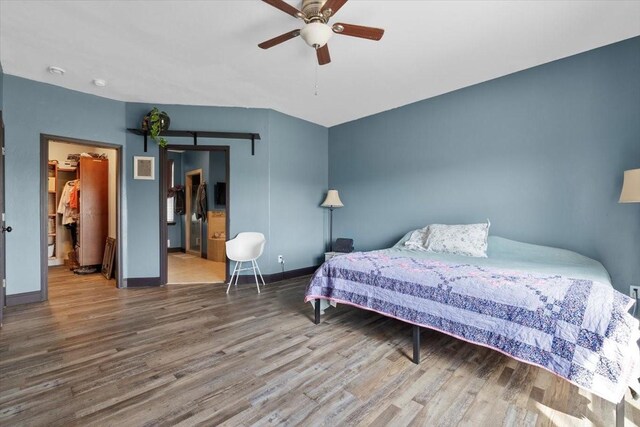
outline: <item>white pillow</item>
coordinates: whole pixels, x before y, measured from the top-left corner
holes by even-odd
[[[427,239],[428,233],[428,226],[414,231],[413,231],[409,239],[405,241],[404,246],[409,247],[407,248],[418,250],[422,250],[422,251],[426,250],[425,244]]]
[[[487,254],[488,235],[490,223],[487,219],[487,223],[460,225],[455,225],[433,224],[429,225],[427,237],[425,245],[426,250],[430,252],[443,253],[486,258]]]

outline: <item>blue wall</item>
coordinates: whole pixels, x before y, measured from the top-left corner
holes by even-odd
[[[327,229],[323,220],[327,211],[319,206],[327,190],[328,176],[328,149],[327,145],[328,133],[326,128],[270,110],[270,137],[272,142],[270,156],[270,180],[271,202],[270,206],[271,226],[270,233],[272,241],[269,268],[271,272],[280,271],[281,266],[277,262],[277,255],[282,254],[285,259],[285,270],[291,270],[322,264],[326,238],[325,233]]]
[[[242,230],[262,231],[268,240],[261,263],[264,273],[278,273],[277,254],[285,255],[287,270],[315,265],[320,261],[326,239],[328,212],[318,207],[329,184],[339,190],[346,207],[335,211],[336,236],[355,237],[358,250],[388,246],[410,229],[432,222],[477,222],[491,217],[493,233],[524,241],[569,248],[601,260],[610,271],[617,287],[625,292],[630,282],[640,283],[640,205],[617,205],[623,170],[640,167],[640,37],[329,129],[269,110],[166,105],[160,107],[171,115],[173,128],[257,131],[262,137],[252,157],[248,141],[203,140],[199,143],[230,146],[231,237]],[[143,152],[142,138],[125,132],[127,127],[137,127],[152,105],[114,101],[8,75],[2,76],[2,104],[6,128],[6,180],[7,222],[15,231],[7,236],[7,294],[39,290],[39,199],[39,136],[44,133],[123,145],[123,271],[126,278],[159,276],[158,181],[133,180],[133,155],[158,156],[158,147],[151,142],[148,154]],[[171,143],[190,144],[186,139],[174,139]]]
[[[158,146],[150,142],[148,152],[144,154],[142,138],[126,132],[126,127],[139,127],[141,118],[151,109],[151,105],[115,101],[9,75],[2,77],[2,100],[6,141],[6,203],[7,223],[15,229],[7,238],[7,295],[40,290],[40,237],[39,150],[41,133],[123,145],[123,216],[121,237],[123,244],[123,273],[125,278],[159,277],[159,226],[158,203],[159,180],[133,180],[133,156],[158,156]],[[286,161],[276,167],[284,173],[291,167],[298,173],[298,164],[314,164],[311,169],[323,170],[324,174],[314,174],[320,181],[313,184],[313,191],[327,186],[327,129],[290,117],[272,124],[269,110],[215,107],[159,106],[170,114],[174,128],[232,131],[250,131],[260,133],[262,138],[256,145],[256,156],[251,156],[250,142],[234,140],[201,140],[200,144],[225,145],[230,146],[230,191],[233,196],[230,211],[231,237],[241,231],[262,231],[267,237],[267,245],[260,265],[265,273],[280,271],[275,261],[271,262],[271,206],[297,206],[299,199],[286,197],[280,200],[280,194],[271,192],[270,148],[279,144],[289,144],[290,140],[270,139],[270,129],[286,134],[282,126],[305,128],[324,154],[324,163],[319,163],[315,151],[296,150],[278,156]],[[291,241],[291,246],[281,240],[277,250],[287,256],[301,250],[298,241]],[[298,219],[312,230],[322,229],[315,216]],[[275,218],[272,229],[286,233],[288,228]],[[170,143],[191,144],[187,139],[174,139]],[[321,247],[317,253],[307,254],[306,259],[319,258]],[[156,160],[156,177],[160,166]]]
[[[176,129],[214,130],[225,131],[243,131],[260,133],[262,140],[256,143],[256,155],[252,157],[250,143],[244,140],[222,140],[200,139],[198,145],[228,145],[230,149],[231,193],[233,197],[230,215],[230,225],[231,237],[241,231],[249,230],[263,232],[267,237],[267,250],[269,246],[269,184],[268,180],[270,139],[269,138],[268,110],[236,108],[183,106],[179,105],[158,105],[160,109],[166,111],[171,118],[171,126]],[[134,181],[129,173],[127,177],[128,189],[128,199],[136,208],[135,214],[129,213],[129,248],[131,255],[129,259],[129,277],[157,277],[159,273],[159,221],[157,213],[157,196],[159,189],[159,181]],[[126,108],[126,127],[137,127],[142,117],[153,107],[149,104],[127,103]],[[145,155],[158,156],[158,148],[156,144],[150,144],[148,153],[144,154],[141,137],[130,134],[126,135],[130,155]],[[168,140],[172,144],[181,144],[190,145],[194,142],[187,138],[176,138]],[[158,163],[155,174],[159,175]]]
[[[528,242],[568,248],[599,260],[607,267],[617,288],[627,294],[630,283],[640,284],[640,205],[617,204],[624,170],[640,167],[640,36],[625,41],[332,128],[329,132],[329,166],[330,186],[339,190],[345,207],[334,212],[335,235],[353,237],[357,248],[365,250],[390,246],[407,231],[433,222],[464,223],[491,220],[493,234]]]
[[[6,222],[13,227],[13,232],[6,235],[7,295],[40,290],[40,133],[49,134],[122,145],[125,140],[125,130],[123,124],[125,103],[85,94],[5,74],[3,81],[3,114],[5,123],[6,171]],[[123,270],[126,278],[128,268],[125,263]],[[124,255],[126,260],[127,249],[125,244]],[[127,209],[125,196],[123,209]]]
[[[232,131],[246,131],[260,133],[262,139],[256,143],[255,157],[251,155],[250,143],[245,140],[199,140],[199,145],[226,145],[230,147],[230,181],[227,185],[231,195],[230,216],[230,238],[242,231],[257,231],[265,234],[267,241],[260,263],[262,271],[267,274],[281,271],[277,261],[277,254],[285,255],[287,270],[318,265],[323,251],[323,210],[318,207],[322,193],[326,190],[328,181],[328,133],[326,128],[272,111],[257,109],[160,105],[160,109],[168,113],[174,128]],[[159,273],[159,264],[157,254],[159,250],[158,219],[155,199],[158,189],[158,181],[133,181],[128,175],[128,202],[134,206],[136,214],[129,217],[129,277],[156,277]],[[142,116],[153,107],[148,104],[128,103],[126,107],[126,127],[137,127]],[[127,142],[130,155],[143,155],[140,137],[128,134]],[[172,144],[192,144],[192,140],[176,138],[168,142]],[[151,143],[148,155],[157,156],[158,147]]]

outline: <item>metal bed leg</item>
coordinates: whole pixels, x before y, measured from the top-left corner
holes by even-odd
[[[616,404],[616,412],[615,410],[616,417],[615,426],[618,427],[624,427],[625,421],[625,401],[624,396],[621,401]]]
[[[315,315],[314,322],[316,325],[320,323],[320,299],[316,299],[314,302],[314,313]]]
[[[418,364],[420,364],[420,326],[416,325],[413,325],[413,363]]]

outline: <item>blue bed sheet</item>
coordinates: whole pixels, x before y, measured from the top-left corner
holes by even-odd
[[[410,232],[391,248],[384,250],[393,255],[452,262],[471,263],[475,265],[547,274],[558,274],[577,279],[585,279],[611,285],[611,280],[607,271],[600,262],[574,252],[562,249],[519,242],[496,236],[489,236],[487,258],[479,258],[447,254],[442,254],[410,249],[404,246],[404,242],[410,237]]]

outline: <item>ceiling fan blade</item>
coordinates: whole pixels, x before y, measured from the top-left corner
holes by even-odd
[[[320,48],[316,49],[317,57],[319,65],[323,65],[327,64],[331,62],[330,53],[329,54],[328,44],[326,44]]]
[[[334,33],[349,36],[363,38],[377,41],[381,39],[384,33],[384,29],[341,23],[337,23],[332,26]]]
[[[264,2],[290,15],[297,18],[303,18],[304,14],[299,10],[282,0],[261,0]]]
[[[300,35],[300,30],[297,29],[281,35],[261,43],[258,46],[263,49],[268,49],[286,41],[296,37]]]
[[[324,5],[321,10],[321,12],[324,12],[330,9],[332,11],[331,12],[330,16],[334,16],[338,11],[348,0],[328,0]]]

